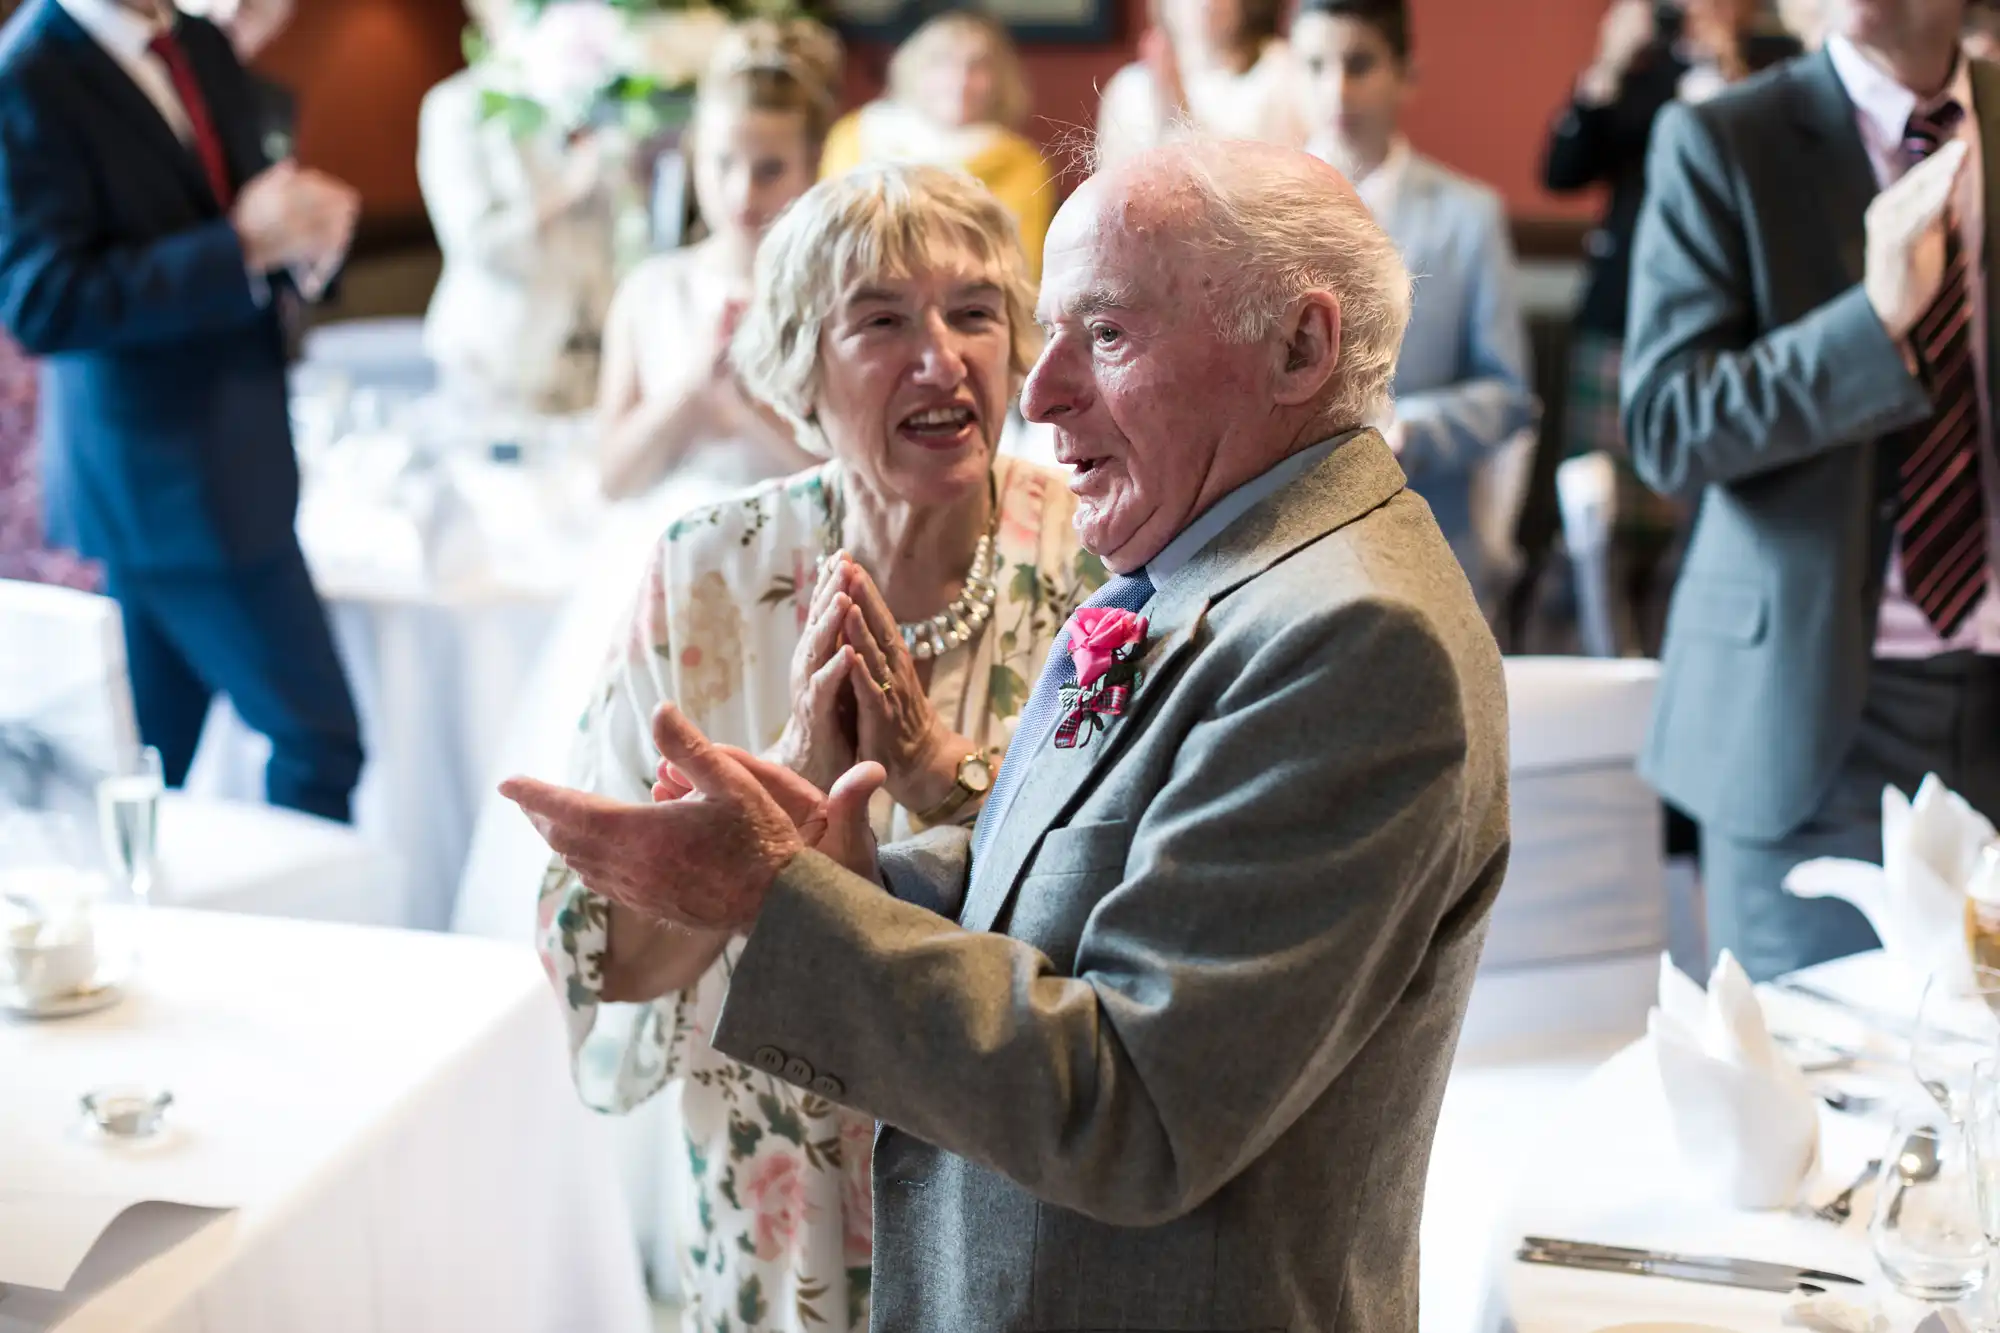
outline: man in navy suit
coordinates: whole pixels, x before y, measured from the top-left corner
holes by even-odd
[[[225,36],[203,20],[177,17],[165,0],[30,0],[0,32],[0,320],[44,366],[43,406],[51,535],[103,563],[123,617],[141,734],[161,751],[170,784],[185,777],[212,694],[224,691],[245,720],[273,741],[266,790],[273,803],[345,820],[362,758],[353,704],[294,534],[298,474],[290,436],[280,304],[289,273],[324,274],[340,261],[359,209],[353,190],[289,161],[266,167],[251,87]]]

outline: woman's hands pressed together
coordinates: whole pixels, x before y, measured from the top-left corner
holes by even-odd
[[[886,788],[898,803],[918,815],[940,804],[953,791],[959,762],[976,747],[970,741],[951,732],[933,708],[924,682],[893,615],[871,577],[844,552],[837,552],[824,564],[792,666],[793,713],[772,756],[824,792],[855,762],[877,761],[887,774]]]
[[[823,564],[803,634],[794,653],[790,675],[792,713],[772,757],[824,791],[857,760],[857,723],[853,692],[848,687],[850,675],[858,670],[858,659],[845,642],[845,622],[853,603],[844,590],[843,556],[838,554]]]

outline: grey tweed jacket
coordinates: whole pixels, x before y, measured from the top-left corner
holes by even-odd
[[[959,829],[883,850],[883,873],[899,897],[808,852],[783,871],[743,953],[712,1040],[719,1050],[876,1116],[874,1326],[876,1330],[1293,1330],[1297,1333],[1403,1333],[1416,1327],[1417,1232],[1431,1136],[1490,909],[1508,850],[1506,719],[1501,661],[1456,560],[1379,436],[1364,430],[1232,525],[1155,593],[1141,682],[1128,713],[1086,746],[1009,756],[1035,767],[968,883],[968,837]],[[902,898],[949,903],[955,923]]]

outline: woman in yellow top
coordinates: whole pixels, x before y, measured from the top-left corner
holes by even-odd
[[[1016,50],[1004,26],[985,15],[952,11],[927,21],[898,48],[890,63],[886,95],[839,120],[830,131],[821,158],[821,180],[840,175],[865,162],[922,163],[959,168],[984,183],[1015,219],[1032,279],[1039,279],[1044,238],[1057,203],[1055,175],[1033,142],[1017,132],[1030,110],[1030,96]]]

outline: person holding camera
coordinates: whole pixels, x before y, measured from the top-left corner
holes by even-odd
[[[1618,419],[1618,386],[1630,275],[1630,250],[1645,190],[1645,157],[1654,119],[1675,100],[1702,101],[1722,87],[1799,53],[1799,43],[1789,35],[1753,31],[1759,5],[1751,0],[1612,0],[1601,24],[1597,54],[1579,79],[1546,144],[1543,166],[1545,188],[1560,195],[1608,186],[1606,209],[1586,238],[1587,271],[1582,298],[1572,323],[1564,417],[1566,452],[1570,457],[1601,450],[1623,459],[1625,450]],[[1631,614],[1621,614],[1621,650],[1658,651],[1657,635],[1639,628],[1659,618],[1642,612],[1664,601],[1666,571],[1679,522],[1674,510],[1645,491],[1627,474],[1621,492],[1618,556]]]

